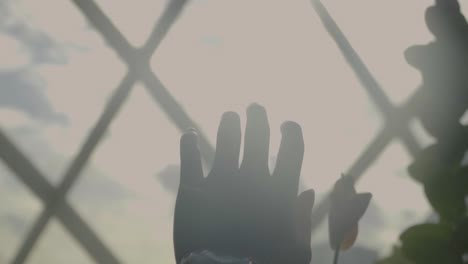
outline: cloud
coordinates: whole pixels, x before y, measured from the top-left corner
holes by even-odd
[[[44,64],[58,64],[62,65],[67,63],[67,56],[65,48],[63,45],[56,43],[53,38],[43,31],[37,28],[29,21],[29,17],[18,12],[17,7],[12,1],[4,1],[0,4],[2,8],[0,23],[0,55],[1,59],[0,64],[0,107],[19,110],[27,114],[33,119],[47,122],[65,124],[67,120],[65,115],[56,112],[53,108],[46,94],[46,84],[42,77],[35,74],[34,70],[36,66]]]
[[[5,35],[0,35],[0,58],[2,58],[0,61],[0,71],[5,71],[16,70],[25,66],[30,63],[30,58],[28,53],[24,51],[24,46],[17,40],[9,36]]]
[[[66,62],[66,55],[63,46],[56,43],[53,38],[40,29],[34,26],[36,24],[31,19],[30,15],[23,12],[18,12],[18,7],[21,7],[21,4],[10,1],[3,1],[0,5],[2,9],[2,19],[0,19],[0,30],[7,36],[19,42],[20,44],[29,55],[30,62],[34,64],[47,63],[58,63],[62,64]]]
[[[18,70],[20,71],[4,72],[0,72],[0,83],[2,84],[0,87],[0,107],[2,107],[19,110],[27,114],[31,117],[38,120],[45,121],[56,122],[64,124],[67,120],[65,116],[54,111],[51,106],[44,91],[43,83],[39,80],[34,80],[31,75],[27,70]]]
[[[43,80],[33,74],[29,67],[40,64],[49,63],[60,64],[66,62],[66,56],[62,48],[57,45],[44,33],[31,27],[24,21],[13,16],[10,10],[10,6],[2,2],[3,12],[3,18],[0,22],[0,29],[2,33],[0,36],[0,53],[2,60],[0,63],[0,107],[19,110],[38,120],[52,122],[56,122],[64,124],[66,120],[65,116],[54,111],[45,93],[45,85]]]
[[[28,27],[27,24],[18,22],[3,28],[5,33],[19,41],[24,45],[30,55],[32,63],[38,64],[43,63],[50,63],[61,64],[66,63],[66,55],[64,49],[53,41],[51,38],[44,33],[38,30]]]

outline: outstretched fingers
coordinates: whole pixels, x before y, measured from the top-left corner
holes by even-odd
[[[281,126],[282,135],[282,139],[273,176],[278,185],[278,189],[289,199],[293,199],[297,196],[301,170],[304,153],[304,143],[301,126],[293,121],[287,121]]]
[[[246,175],[258,176],[262,174],[269,174],[268,163],[270,132],[267,115],[264,107],[257,104],[251,104],[247,110],[247,121],[245,134],[244,153],[241,169],[248,172]]]
[[[178,189],[174,215],[173,238],[175,255],[177,263],[180,263],[182,259],[195,250],[203,248],[203,243],[200,239],[200,235],[203,235],[204,229],[202,223],[204,222],[203,215],[200,211],[203,206],[204,201],[202,195],[201,184],[203,180],[203,174],[201,157],[198,145],[197,135],[194,130],[190,130],[182,135],[180,142],[180,154],[181,162],[179,191]]]
[[[215,159],[212,172],[209,176],[213,175],[217,177],[225,176],[238,169],[239,165],[239,156],[241,141],[241,137],[240,118],[238,114],[234,112],[226,112],[222,116],[217,136],[216,151]]]
[[[184,187],[193,188],[199,185],[203,179],[203,173],[201,156],[198,144],[198,137],[195,130],[191,129],[183,134],[180,141],[180,157],[181,161],[180,176],[180,183],[179,188]]]

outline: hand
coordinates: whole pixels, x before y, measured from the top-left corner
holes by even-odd
[[[265,109],[258,105],[254,104],[248,107],[243,160],[239,168],[239,156],[241,141],[240,117],[234,112],[226,112],[223,116],[218,130],[215,159],[212,169],[205,179],[203,175],[202,164],[195,131],[189,131],[182,136],[180,148],[181,154],[181,176],[176,205],[174,223],[174,246],[177,263],[181,262],[182,258],[195,251],[208,250],[224,256],[247,257],[256,263],[275,264],[308,264],[311,258],[310,241],[311,230],[310,215],[314,200],[314,190],[308,190],[297,196],[304,149],[301,127],[293,122],[285,122],[282,126],[282,139],[275,170],[271,176],[268,168],[269,126]]]

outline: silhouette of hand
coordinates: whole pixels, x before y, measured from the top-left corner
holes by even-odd
[[[247,257],[255,263],[275,264],[277,263],[308,264],[311,258],[310,241],[311,224],[310,215],[314,200],[314,190],[309,190],[297,195],[304,148],[301,126],[293,122],[285,122],[282,126],[282,140],[275,169],[271,176],[268,167],[269,135],[269,126],[265,109],[255,103],[248,107],[243,160],[239,167],[239,157],[241,141],[240,119],[236,113],[227,112],[223,115],[218,131],[215,160],[212,168],[207,177],[203,177],[202,164],[195,131],[189,131],[182,136],[180,148],[181,156],[181,178],[177,197],[174,221],[174,246],[177,263],[192,252],[208,250],[222,256]]]

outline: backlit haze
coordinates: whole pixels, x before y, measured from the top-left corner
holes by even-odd
[[[151,59],[152,70],[214,145],[218,123],[223,112],[229,110],[237,111],[245,124],[245,108],[254,101],[266,107],[271,127],[271,169],[280,143],[280,126],[283,121],[294,120],[302,125],[306,147],[301,180],[304,188],[314,188],[318,195],[317,204],[339,176],[350,168],[384,125],[384,120],[321,22],[309,0],[191,0]],[[57,0],[0,0],[0,126],[53,184],[57,184],[101,113],[109,96],[127,72],[127,66],[88,23],[71,1]],[[172,215],[175,198],[174,183],[166,178],[177,175],[180,131],[169,120],[142,84],[138,82],[78,181],[67,196],[68,201],[97,233],[122,263],[173,263],[172,242]],[[424,0],[322,0],[330,13],[393,103],[399,106],[420,86],[420,73],[406,63],[402,52],[411,45],[428,43],[432,38],[424,23],[424,10],[434,1]],[[412,158],[399,140],[393,140],[357,184],[358,191],[373,193],[373,199],[361,225],[357,245],[375,251],[381,256],[388,254],[403,229],[428,218],[431,213],[420,186],[409,178],[405,170]],[[0,161],[0,264],[10,261],[44,205]],[[167,1],[132,1],[96,0],[98,4],[133,46],[143,46]],[[47,227],[28,259],[28,263],[92,263],[91,259],[55,218]],[[416,120],[411,120],[411,130],[423,147],[433,142]],[[327,225],[323,224],[313,236],[313,249],[327,242]],[[461,1],[464,13],[468,13],[468,2]]]

